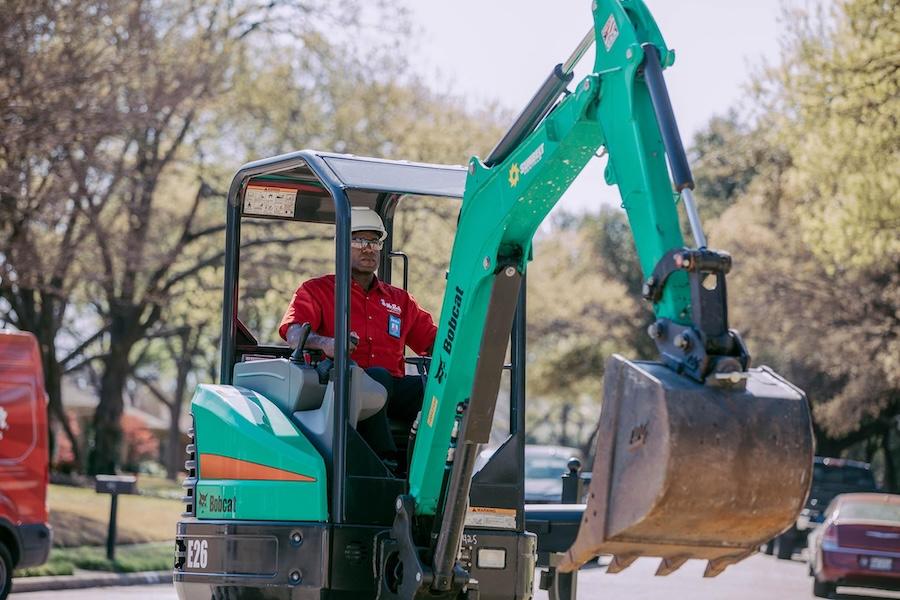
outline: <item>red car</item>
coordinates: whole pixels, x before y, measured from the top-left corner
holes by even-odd
[[[900,495],[877,493],[854,493],[839,495],[828,505],[823,524],[810,534],[808,547],[809,551],[810,570],[814,578],[813,590],[814,596],[826,598],[834,594],[838,585],[900,590]]]
[[[47,491],[49,475],[47,404],[40,356],[36,339],[31,334],[0,331],[0,600],[6,598],[10,590],[12,570],[17,567],[34,566],[46,562],[51,544],[51,531],[48,524]]]

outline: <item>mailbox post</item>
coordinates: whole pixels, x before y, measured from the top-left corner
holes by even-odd
[[[136,477],[131,475],[97,475],[95,479],[95,492],[100,493],[111,494],[110,516],[109,521],[107,541],[107,558],[114,561],[116,539],[117,519],[117,498],[119,494],[137,494]]]

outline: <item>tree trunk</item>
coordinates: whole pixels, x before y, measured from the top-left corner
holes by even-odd
[[[179,472],[181,471],[182,463],[184,456],[184,450],[181,445],[181,438],[179,425],[179,421],[181,409],[181,403],[177,397],[169,407],[170,411],[170,421],[168,433],[166,462],[167,478],[173,481],[177,480]]]
[[[91,451],[88,470],[90,474],[115,473],[122,459],[123,439],[121,420],[124,410],[124,391],[131,368],[129,358],[135,339],[133,328],[137,325],[137,320],[126,310],[124,315],[114,315],[111,320],[110,335],[108,353],[103,360],[103,372],[100,383],[99,402],[93,420],[94,445]]]
[[[567,403],[562,406],[560,421],[560,445],[565,446],[570,446],[568,432],[569,418],[571,411],[571,406]]]
[[[62,368],[55,356],[55,345],[51,342],[47,351],[43,353],[42,359],[44,371],[45,386],[48,397],[48,414],[58,423],[71,446],[76,470],[81,472],[84,467],[82,460],[80,441],[72,429],[66,415],[62,400],[61,384],[62,374]],[[51,449],[51,457],[55,448],[55,442]],[[54,440],[52,434],[50,439]]]
[[[897,481],[895,469],[895,464],[891,442],[892,427],[887,427],[882,437],[882,448],[884,456],[884,467],[885,471],[884,480],[884,485],[885,491],[895,493],[898,491]]]

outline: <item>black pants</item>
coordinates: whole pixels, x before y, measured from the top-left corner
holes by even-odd
[[[374,415],[358,423],[357,430],[378,455],[389,455],[398,451],[392,436],[389,419],[404,422],[407,432],[422,406],[424,391],[424,384],[421,376],[417,375],[395,377],[383,367],[372,367],[365,370],[367,374],[387,389],[387,400],[384,408]]]

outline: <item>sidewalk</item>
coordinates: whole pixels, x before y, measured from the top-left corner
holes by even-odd
[[[100,587],[159,584],[172,583],[172,571],[154,571],[130,573],[116,573],[80,570],[76,570],[74,575],[60,576],[26,577],[14,578],[11,590],[13,594],[18,593],[70,589],[78,589]]]

